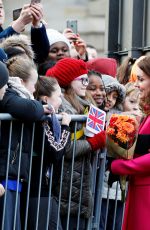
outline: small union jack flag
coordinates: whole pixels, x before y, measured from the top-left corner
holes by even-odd
[[[93,105],[91,105],[90,108],[87,118],[86,125],[86,129],[90,131],[95,134],[99,133],[100,131],[104,130],[106,115],[106,113],[102,110],[99,109]]]

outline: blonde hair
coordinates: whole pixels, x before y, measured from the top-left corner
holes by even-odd
[[[126,97],[130,95],[132,92],[132,96],[135,96],[133,97],[138,98],[139,94],[139,90],[135,85],[134,83],[130,82],[125,85],[126,91]]]
[[[130,97],[132,94],[132,99],[136,99],[137,100],[139,96],[139,90],[135,85],[135,83],[131,82],[130,82],[125,85],[126,93],[123,103],[121,103],[118,107],[122,112],[123,110],[123,105],[125,101],[126,97]]]
[[[25,82],[29,80],[31,70],[34,69],[36,70],[36,68],[35,64],[28,59],[23,59],[25,58],[17,56],[15,57],[14,57],[8,60],[6,63],[9,73],[9,76],[18,77],[24,81]]]

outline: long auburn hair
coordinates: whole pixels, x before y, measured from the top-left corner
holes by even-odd
[[[84,113],[84,109],[85,109],[83,105],[82,105],[78,99],[76,94],[74,90],[71,86],[70,84],[69,86],[65,88],[64,96],[67,101],[70,102],[71,105],[77,110],[78,114],[82,114]]]

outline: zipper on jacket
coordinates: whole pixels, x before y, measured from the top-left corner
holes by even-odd
[[[19,149],[19,143],[18,143],[13,155],[13,157],[11,161],[11,164],[15,164],[13,163],[15,162],[17,157],[17,153]]]

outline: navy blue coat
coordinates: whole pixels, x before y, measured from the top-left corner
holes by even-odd
[[[28,180],[29,164],[31,153],[32,134],[32,130],[33,122],[41,119],[44,114],[43,107],[41,103],[35,100],[25,99],[20,97],[17,92],[10,88],[8,88],[5,95],[3,99],[0,103],[0,111],[4,113],[9,113],[15,118],[20,119],[12,122],[12,131],[10,134],[10,127],[11,121],[1,121],[1,127],[0,150],[0,178],[4,178],[6,173],[7,159],[9,151],[9,135],[11,134],[10,154],[9,169],[9,178],[13,179],[17,178],[19,158],[19,152],[21,152],[21,162],[20,175],[20,179],[24,180]],[[23,127],[23,137],[21,141],[22,126]],[[24,124],[24,128],[22,125],[22,121]],[[20,146],[22,141],[22,147]]]
[[[3,30],[3,29],[0,25],[0,40],[8,37],[13,35],[14,34],[19,34],[11,27],[13,26],[10,26]]]
[[[35,52],[35,62],[39,64],[44,62],[47,59],[49,51],[49,41],[47,35],[45,25],[44,27],[43,23],[41,28],[37,28],[31,27],[31,39],[33,51]]]

